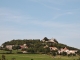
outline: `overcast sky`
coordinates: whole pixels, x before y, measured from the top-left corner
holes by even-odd
[[[13,39],[43,39],[44,37],[48,37],[49,39],[51,38],[55,38],[61,43],[67,44],[67,45],[78,48],[80,49],[80,0],[0,0],[0,45],[4,42],[9,41]]]

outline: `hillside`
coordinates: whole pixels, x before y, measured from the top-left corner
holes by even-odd
[[[63,55],[73,54],[73,55],[77,53],[78,54],[80,54],[80,50],[76,48],[72,47],[69,46],[58,42],[56,39],[52,38],[53,39],[48,39],[47,37],[43,37],[45,38],[41,40],[39,39],[26,39],[20,40],[22,39],[13,40],[5,42],[2,44],[4,49],[7,50],[13,50],[11,49],[16,50],[21,49],[22,52],[23,50],[23,53],[43,53],[48,54],[49,53],[54,55],[57,54],[65,54]],[[24,51],[25,51],[26,52],[24,52]]]
[[[40,43],[38,44],[42,43],[40,44],[44,45],[42,44],[43,42],[45,47],[46,42],[48,46],[53,47],[54,46],[60,49],[61,48],[67,47],[68,49],[77,50],[79,49],[77,48],[75,48],[62,43],[59,43],[56,39],[52,39],[52,42],[49,38],[48,40],[46,37],[42,40],[38,39],[25,39],[21,40],[21,39],[14,40],[14,39],[10,41],[5,42],[2,44],[5,48],[6,45],[20,45],[27,44],[27,46],[34,44]],[[45,42],[44,43],[44,41],[45,41]]]

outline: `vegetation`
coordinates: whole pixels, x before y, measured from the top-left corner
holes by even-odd
[[[70,50],[78,50],[77,48],[71,47],[61,43],[58,43],[58,41],[56,39],[53,40],[58,44],[52,43],[52,44],[49,44],[45,42],[44,43],[40,39],[23,39],[22,41],[21,39],[14,40],[14,39],[10,41],[5,42],[2,44],[5,47],[6,45],[16,45],[12,48],[15,49],[19,47],[20,48],[18,45],[23,45],[23,44],[27,44],[28,47],[34,47],[34,48],[38,48],[39,47],[45,46],[47,44],[48,46],[54,46],[57,47],[59,50],[61,48],[67,47],[68,49],[70,49]],[[44,37],[44,39],[45,41],[49,41],[49,39],[47,37]],[[42,43],[43,43],[43,44]],[[18,46],[18,47],[17,46]]]
[[[44,54],[49,54],[53,56],[54,56],[58,55],[58,51],[59,49],[64,48],[66,47],[67,48],[71,50],[78,50],[77,54],[80,55],[80,50],[76,48],[68,46],[64,44],[60,43],[55,39],[53,40],[57,43],[51,42],[43,42],[42,40],[38,39],[26,39],[20,40],[22,39],[16,39],[18,40],[13,40],[5,42],[1,45],[3,45],[3,49],[2,46],[0,49],[5,51],[9,51],[5,53],[10,53],[10,54],[15,52],[12,51],[16,50],[16,53],[28,53],[35,54],[33,53]],[[58,50],[55,50],[51,51],[49,47],[57,47],[58,49]],[[7,45],[13,45],[12,48],[13,49],[6,48]],[[51,40],[49,39],[46,37],[45,36],[43,40],[47,41]],[[66,56],[67,54],[68,53],[64,52],[60,54],[61,55]],[[27,44],[23,47],[25,48],[23,48],[20,46],[24,44]],[[75,56],[77,55],[73,54],[72,56]],[[71,55],[72,54],[68,55],[69,56],[71,56]],[[27,47],[26,48],[26,46],[27,46]]]
[[[73,57],[63,56],[55,56],[57,57],[54,56],[42,54],[8,54],[6,55],[7,54],[4,55],[5,57],[5,60],[80,60],[80,59],[77,55],[77,57]],[[2,54],[0,54],[0,58],[3,59],[4,57],[2,57]]]

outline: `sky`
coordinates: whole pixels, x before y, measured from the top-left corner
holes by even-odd
[[[8,41],[15,39],[43,39],[45,37],[50,38],[48,39],[53,38],[57,39],[58,42],[65,44],[69,46],[75,47],[80,49],[80,0],[0,0],[0,45],[5,42]]]

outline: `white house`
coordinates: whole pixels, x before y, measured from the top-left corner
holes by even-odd
[[[6,48],[10,50],[12,50],[13,45],[6,45]]]
[[[47,41],[45,41],[44,39],[41,41],[45,42],[54,43],[56,43],[54,40],[56,39],[52,38],[50,39]]]
[[[53,50],[59,50],[55,47],[49,47],[51,52]]]
[[[68,54],[76,54],[77,50],[70,50],[65,47],[66,48],[62,48],[59,50],[58,51],[59,54],[63,52],[66,52]]]

